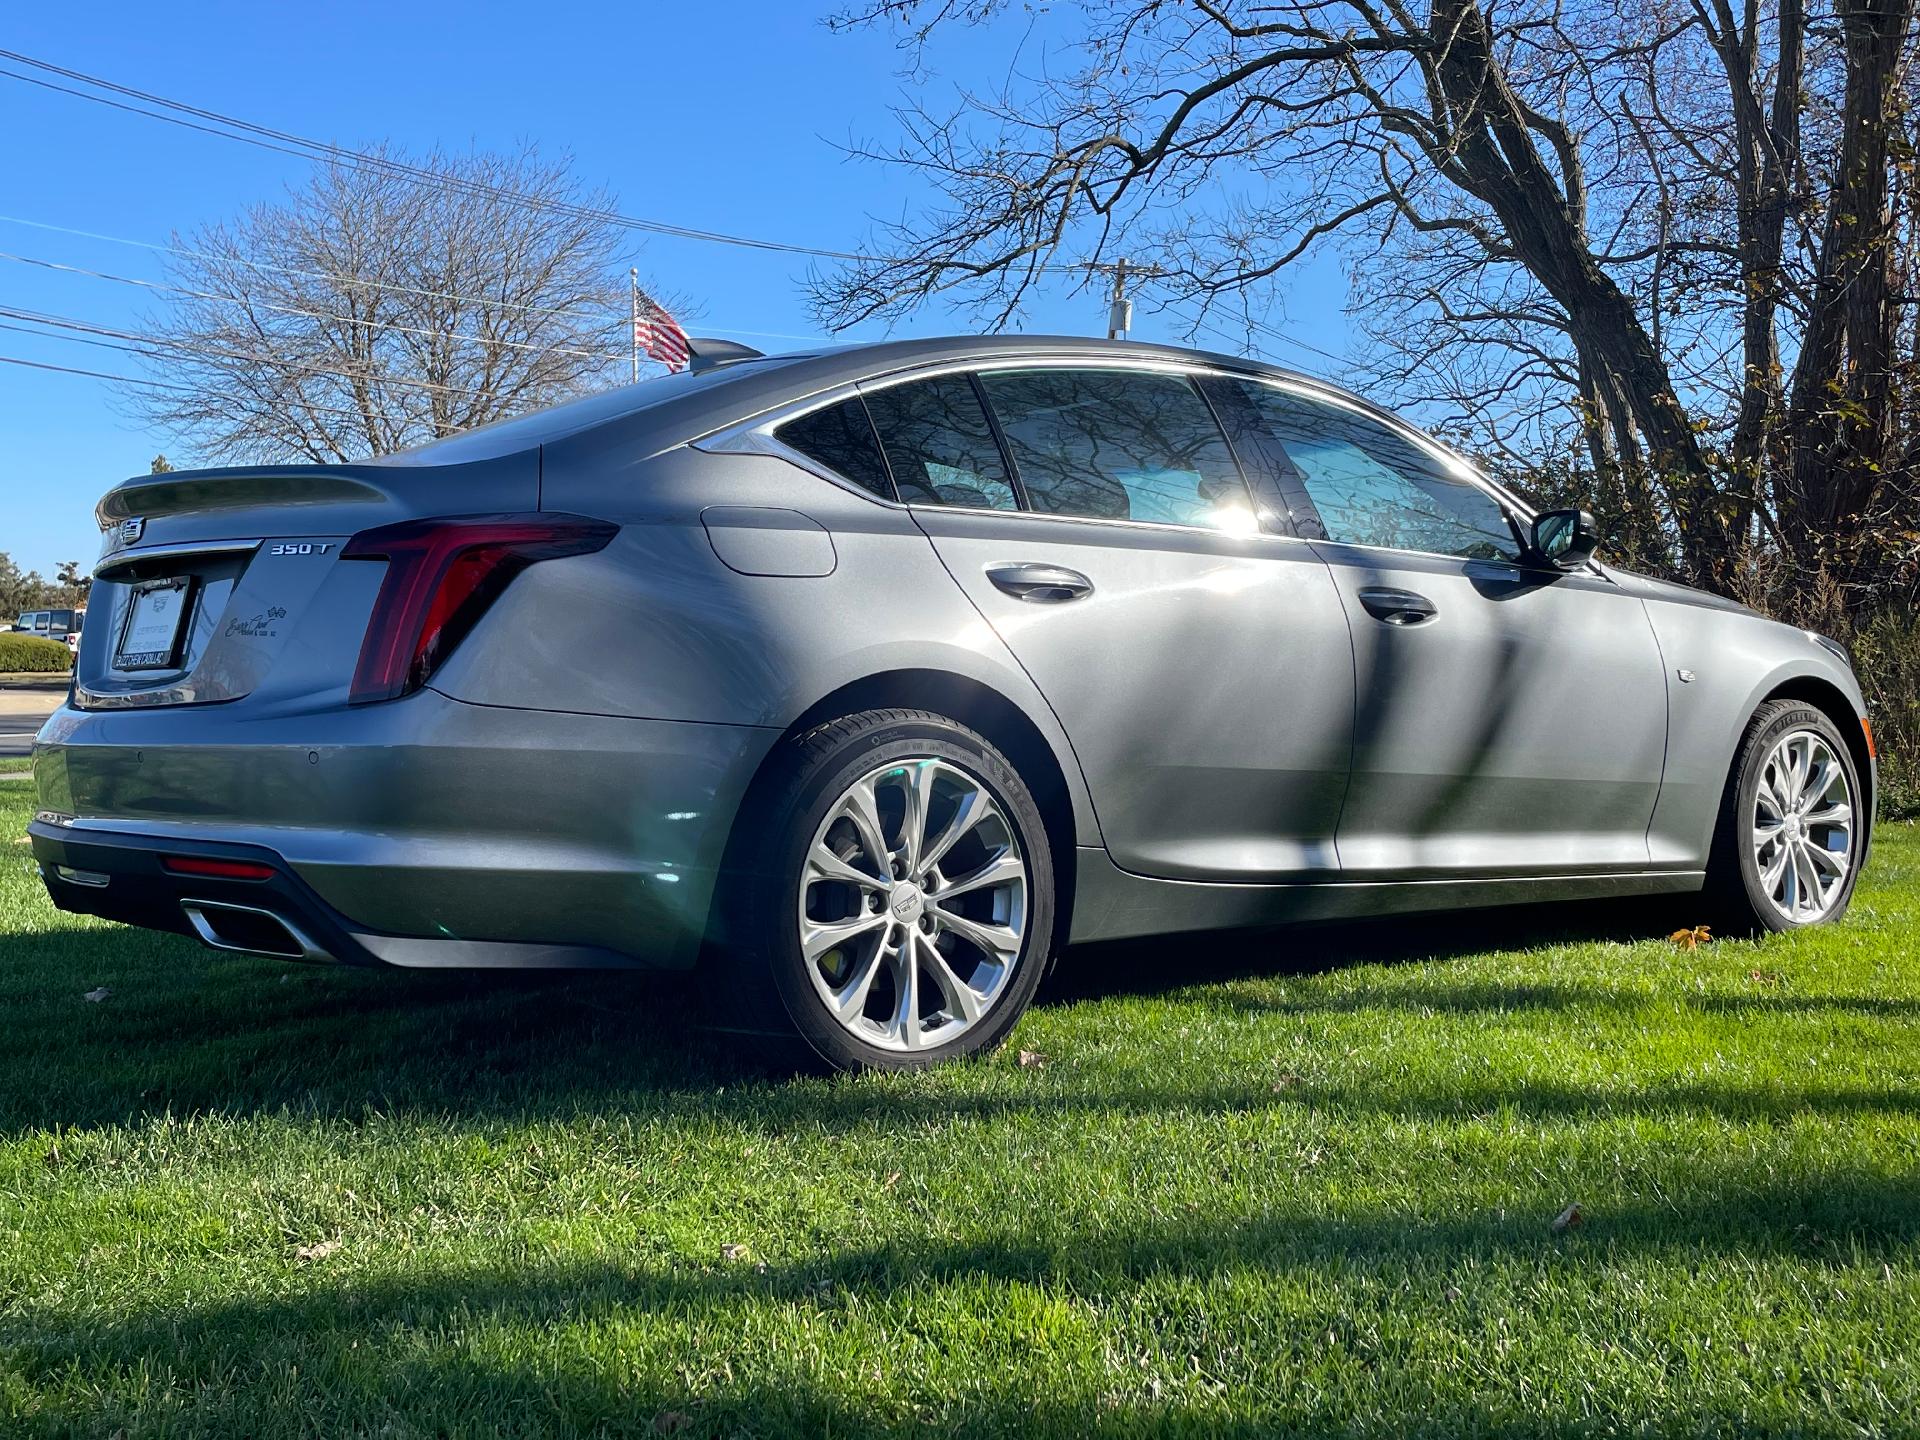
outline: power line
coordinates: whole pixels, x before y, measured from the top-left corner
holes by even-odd
[[[0,316],[52,329],[81,332],[75,335],[55,335],[48,338],[103,344],[107,341],[83,341],[80,336],[89,335],[133,343],[107,346],[157,360],[165,357],[152,352],[159,350],[211,359],[252,362],[278,370],[397,386],[453,396],[468,400],[485,399],[485,392],[377,372],[358,372],[213,344],[199,344],[100,326],[72,318],[26,311],[0,306]],[[32,334],[43,333],[18,326],[3,326]]]
[[[570,308],[530,305],[455,292],[431,291],[370,280],[347,272],[313,271],[230,255],[216,255],[190,249],[8,215],[0,214],[0,222],[71,236],[221,264],[243,266],[253,270],[278,272],[370,289],[479,304],[495,310],[573,316],[579,312]],[[823,336],[701,325],[702,329],[717,334],[800,341],[811,344],[833,343]],[[517,348],[558,349],[562,347],[522,346]],[[490,341],[486,343],[513,344],[506,341]],[[315,317],[342,319],[347,317]]]
[[[1,48],[0,58],[109,93],[102,95],[0,67],[0,76],[151,119],[307,160],[330,158],[353,168],[388,174],[473,195],[487,196],[528,209],[549,211],[647,233],[773,252],[866,264],[914,265],[920,258],[877,255],[697,228],[539,197],[379,155],[313,139],[142,90]],[[1343,364],[1344,358],[1251,319],[1248,325],[1277,341]],[[1082,262],[1043,262],[1032,268],[1047,273],[1111,270],[1119,274],[1125,262]],[[732,334],[813,341],[817,338],[745,330],[720,330]],[[109,236],[90,237],[189,255],[196,253]],[[200,257],[242,264],[260,264],[231,257]]]
[[[324,156],[356,168],[370,169],[499,199],[531,209],[549,210],[652,234],[816,258],[866,263],[909,263],[901,259],[692,227],[538,197],[277,129],[117,83],[10,50],[0,49],[0,58],[109,93],[100,95],[0,68],[2,76],[148,118],[308,160]],[[1057,271],[1085,268],[1065,262],[1037,267]]]
[[[112,373],[0,355],[0,363],[108,381],[139,388],[172,391],[189,391],[188,387]],[[369,418],[360,412],[302,402],[302,408],[315,413],[324,413],[357,420]],[[392,425],[391,418],[382,415],[373,416]]]
[[[437,330],[295,307],[259,300],[252,300],[106,272],[41,258],[0,251],[0,260],[21,263],[60,272],[199,299],[237,305],[249,305],[273,312],[434,338],[451,338],[474,344],[504,347],[541,353],[566,354],[589,359],[613,361],[619,357],[613,352],[600,352],[562,346],[549,346],[469,335],[462,332]]]

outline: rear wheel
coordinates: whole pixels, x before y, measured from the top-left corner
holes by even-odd
[[[1748,725],[1723,802],[1709,878],[1736,926],[1779,932],[1837,919],[1848,906],[1856,878],[1864,825],[1857,772],[1845,742],[1828,716],[1799,701],[1776,701],[1760,708]]]
[[[721,1024],[799,1036],[823,1059],[842,1068],[912,1069],[997,1046],[1016,1022],[1040,980],[1053,927],[1053,871],[1044,824],[1025,782],[988,741],[955,721],[923,711],[872,711],[831,722],[788,743],[746,816],[747,854],[728,884],[717,1017]]]

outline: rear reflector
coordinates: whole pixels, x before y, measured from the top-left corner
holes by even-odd
[[[537,513],[486,515],[404,522],[360,533],[342,549],[342,559],[384,559],[388,566],[360,653],[350,696],[353,705],[389,700],[418,690],[521,570],[539,561],[601,550],[618,530],[614,525],[574,515]]]
[[[208,878],[255,881],[272,879],[276,873],[272,866],[263,863],[193,856],[162,856],[161,861],[162,868],[174,874]]]

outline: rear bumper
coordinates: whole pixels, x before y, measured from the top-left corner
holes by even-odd
[[[276,855],[262,848],[87,831],[81,839],[65,827],[35,821],[28,830],[47,890],[58,909],[195,936],[213,948],[293,960],[422,968],[626,968],[644,963],[634,956],[594,946],[410,937],[370,933],[327,904]],[[272,866],[275,875],[263,881],[178,876],[162,867],[162,855],[254,861]]]
[[[182,901],[267,909],[333,960],[415,966],[689,966],[698,954],[728,832],[747,785],[776,735],[768,730],[466,705],[429,690],[386,706],[248,717],[215,705],[139,713],[56,711],[35,748],[39,812],[29,833],[50,893],[61,908],[188,934],[197,928]],[[232,881],[179,876],[160,868],[162,854],[258,860],[275,868],[272,881]]]

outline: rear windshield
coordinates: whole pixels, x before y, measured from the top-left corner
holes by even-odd
[[[678,399],[739,377],[744,372],[764,365],[804,357],[782,356],[759,360],[735,362],[699,372],[685,371],[661,376],[547,407],[517,418],[499,421],[383,457],[373,464],[430,465],[466,463],[513,454],[556,441],[590,427]]]

